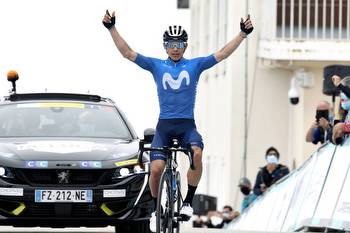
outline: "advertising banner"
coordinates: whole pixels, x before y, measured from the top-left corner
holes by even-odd
[[[299,173],[293,173],[289,178],[285,180],[277,186],[275,187],[278,191],[278,195],[276,195],[275,203],[273,211],[271,214],[266,231],[276,232],[280,231],[286,216],[293,194],[294,193],[297,181],[297,174]]]
[[[325,185],[314,215],[312,225],[322,227],[327,225],[330,223],[334,209],[335,209],[338,198],[342,190],[344,181],[346,177],[348,168],[350,161],[349,151],[350,149],[350,141],[347,141],[344,145],[337,147],[326,181]]]
[[[296,221],[297,219],[301,222],[305,221],[297,216],[301,215],[307,218],[308,216],[312,217],[314,212],[322,190],[330,163],[334,153],[335,148],[333,144],[328,144],[318,150],[317,154],[313,154],[316,158],[315,164],[311,166],[312,170],[311,173],[307,171],[308,166],[304,167],[303,171],[300,172],[301,175],[298,175],[298,182],[296,187],[296,191],[292,198],[290,207],[287,214],[286,219],[282,227],[282,231],[293,231],[300,226],[296,226]],[[311,175],[310,176],[309,182],[305,181],[303,175],[307,174]]]

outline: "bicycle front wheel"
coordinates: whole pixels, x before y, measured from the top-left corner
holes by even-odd
[[[156,227],[157,233],[173,233],[173,220],[174,212],[173,205],[174,207],[173,201],[172,190],[171,181],[171,177],[168,173],[164,172],[161,177],[159,185],[158,193],[157,206],[157,216]]]
[[[177,170],[176,175],[176,184],[177,182],[176,189],[177,187],[176,196],[176,201],[174,207],[175,208],[174,212],[178,214],[177,215],[179,218],[180,211],[183,201],[182,195],[181,192],[181,181],[180,174]],[[177,222],[174,232],[176,233],[180,233],[180,222],[178,219]]]

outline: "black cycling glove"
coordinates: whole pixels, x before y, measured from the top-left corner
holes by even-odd
[[[246,28],[245,27],[245,23],[248,19],[244,22],[241,22],[240,24],[240,28],[242,32],[243,32],[247,35],[251,33],[253,31],[254,27],[248,28],[250,29]]]
[[[108,30],[112,28],[115,24],[115,16],[111,17],[111,19],[109,23],[108,22],[104,22],[103,20],[103,24]],[[108,14],[110,16],[109,12],[108,11],[107,9],[106,14]]]

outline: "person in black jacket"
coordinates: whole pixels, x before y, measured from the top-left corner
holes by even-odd
[[[323,100],[319,102],[316,109],[316,113],[315,120],[307,132],[306,137],[306,142],[311,142],[316,145],[319,141],[322,145],[325,141],[331,140],[332,136],[332,130],[333,118],[334,118],[333,114],[333,110],[331,106],[328,102]]]
[[[343,112],[343,116],[340,122],[334,126],[333,130],[332,141],[334,144],[338,145],[343,143],[343,136],[350,133],[350,123],[349,125],[350,119],[350,77],[348,76],[343,78],[343,80],[340,76],[336,75],[332,75],[332,81],[334,85],[340,92],[340,101],[341,107],[340,109],[345,112]]]
[[[289,170],[287,166],[280,164],[279,163],[279,153],[277,149],[273,147],[271,147],[267,149],[265,156],[266,162],[267,160],[267,165],[261,168],[260,169],[257,175],[256,180],[254,187],[254,194],[257,196],[262,195],[267,189],[268,188],[280,179],[288,174],[289,174]]]

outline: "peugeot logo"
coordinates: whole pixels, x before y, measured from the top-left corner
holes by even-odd
[[[61,170],[57,172],[57,177],[59,185],[60,184],[68,184],[70,181],[70,171],[68,170]]]

